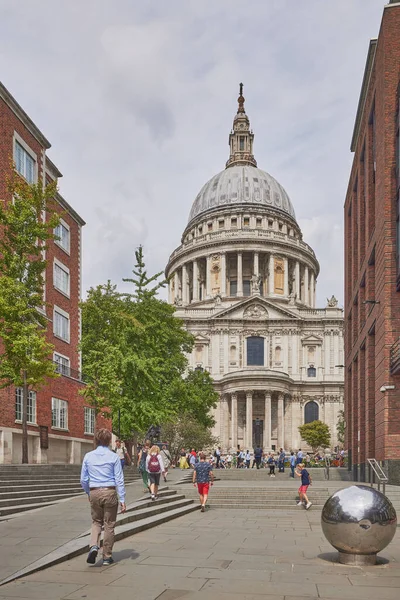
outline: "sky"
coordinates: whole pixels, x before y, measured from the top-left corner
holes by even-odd
[[[118,284],[132,273],[135,248],[142,243],[149,274],[162,270],[180,241],[193,202],[203,184],[224,168],[229,153],[228,136],[237,109],[238,83],[243,81],[246,107],[255,135],[254,152],[259,167],[274,176],[289,193],[305,241],[314,248],[321,267],[317,288],[317,305],[322,307],[333,293],[343,304],[343,207],[352,160],[350,143],[370,37],[378,36],[384,2],[380,0],[201,0],[84,0],[0,0],[0,79],[53,145],[47,154],[65,176],[59,180],[60,192],[85,220],[83,252],[83,289],[111,280]]]

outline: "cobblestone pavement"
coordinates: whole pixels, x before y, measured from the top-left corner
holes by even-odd
[[[0,598],[51,600],[125,600],[132,598],[147,600],[299,600],[312,598],[350,600],[400,600],[400,538],[399,533],[388,548],[381,553],[381,565],[374,567],[350,567],[335,563],[336,554],[323,536],[320,526],[320,510],[299,511],[232,510],[212,509],[204,514],[196,512],[126,539],[116,544],[114,555],[116,563],[110,567],[97,566],[89,567],[82,556],[12,583],[0,588]]]

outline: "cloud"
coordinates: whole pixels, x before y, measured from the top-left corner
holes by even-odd
[[[313,247],[322,267],[318,282],[318,298],[321,304],[333,293],[343,301],[342,234],[343,205],[352,157],[349,146],[369,39],[377,34],[383,5],[375,0],[338,0],[334,2],[278,0],[253,0],[250,4],[239,0],[176,0],[169,2],[114,0],[44,0],[40,2],[3,0],[0,24],[0,72],[5,85],[54,145],[48,153],[64,174],[60,184],[62,194],[87,221],[84,233],[84,288],[111,279],[117,282],[132,271],[134,248],[143,242],[149,272],[163,270],[173,249],[179,245],[192,203],[202,185],[223,167],[228,155],[228,134],[234,117],[239,80],[245,83],[246,108],[255,132],[255,154],[260,167],[269,172],[288,190],[306,241]]]

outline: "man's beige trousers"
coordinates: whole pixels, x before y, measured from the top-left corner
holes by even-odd
[[[114,530],[117,517],[118,505],[119,504],[116,490],[103,488],[99,488],[90,491],[90,498],[92,522],[90,547],[96,545],[100,548],[100,540],[102,527],[104,524],[103,558],[111,558],[114,541]]]

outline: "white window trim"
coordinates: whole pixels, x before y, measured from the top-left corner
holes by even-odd
[[[56,305],[54,305],[53,314],[53,333],[54,337],[63,341],[66,343],[70,344],[70,317],[69,313],[60,308]],[[68,339],[65,339],[56,334],[54,330],[55,320],[55,314],[56,312],[65,317],[68,319]]]
[[[84,407],[84,435],[87,435],[94,436],[95,426],[96,416],[95,412],[95,408],[91,407]],[[86,431],[86,423],[85,414],[86,410],[89,410],[93,412],[94,416],[93,428],[93,432]]]
[[[19,144],[35,162],[34,179],[33,183],[37,183],[38,179],[38,160],[37,155],[29,146],[21,136],[14,130],[13,139],[13,160],[15,165],[16,160],[15,151],[15,141]],[[26,181],[25,177],[19,172],[17,173]]]
[[[33,393],[35,394],[35,403],[34,401],[35,409],[35,422],[29,421],[28,419],[27,424],[30,426],[34,426],[38,427],[37,420],[37,395],[36,391],[32,390],[29,390],[28,394]],[[22,419],[15,419],[15,423],[21,424],[22,423]],[[21,407],[21,413],[22,411],[22,405]]]
[[[61,243],[60,240],[56,239],[54,241],[56,245],[68,255],[70,255],[71,239],[71,230],[69,224],[66,222],[61,218],[60,220],[60,224],[66,228],[69,232],[69,246],[67,250]]]
[[[68,375],[65,375],[67,374],[61,372],[61,374],[65,376],[70,376],[71,366],[71,361],[69,357],[62,354],[60,352],[54,351],[53,354],[53,362],[56,363],[57,363],[56,358],[56,356],[68,361],[68,367],[67,367],[69,371]]]
[[[70,298],[70,269],[60,261],[56,258],[54,258],[53,263],[53,285],[55,289],[68,298]],[[56,265],[68,274],[68,291],[66,292],[58,287],[57,287],[56,283],[55,268]]]
[[[56,397],[52,397],[52,402],[51,407],[52,413],[53,415],[53,400],[56,400],[60,402],[65,402],[67,406],[66,417],[66,427],[53,426],[52,424],[51,429],[61,431],[69,431],[68,424],[69,426],[68,420],[69,422],[69,408],[68,401]]]

